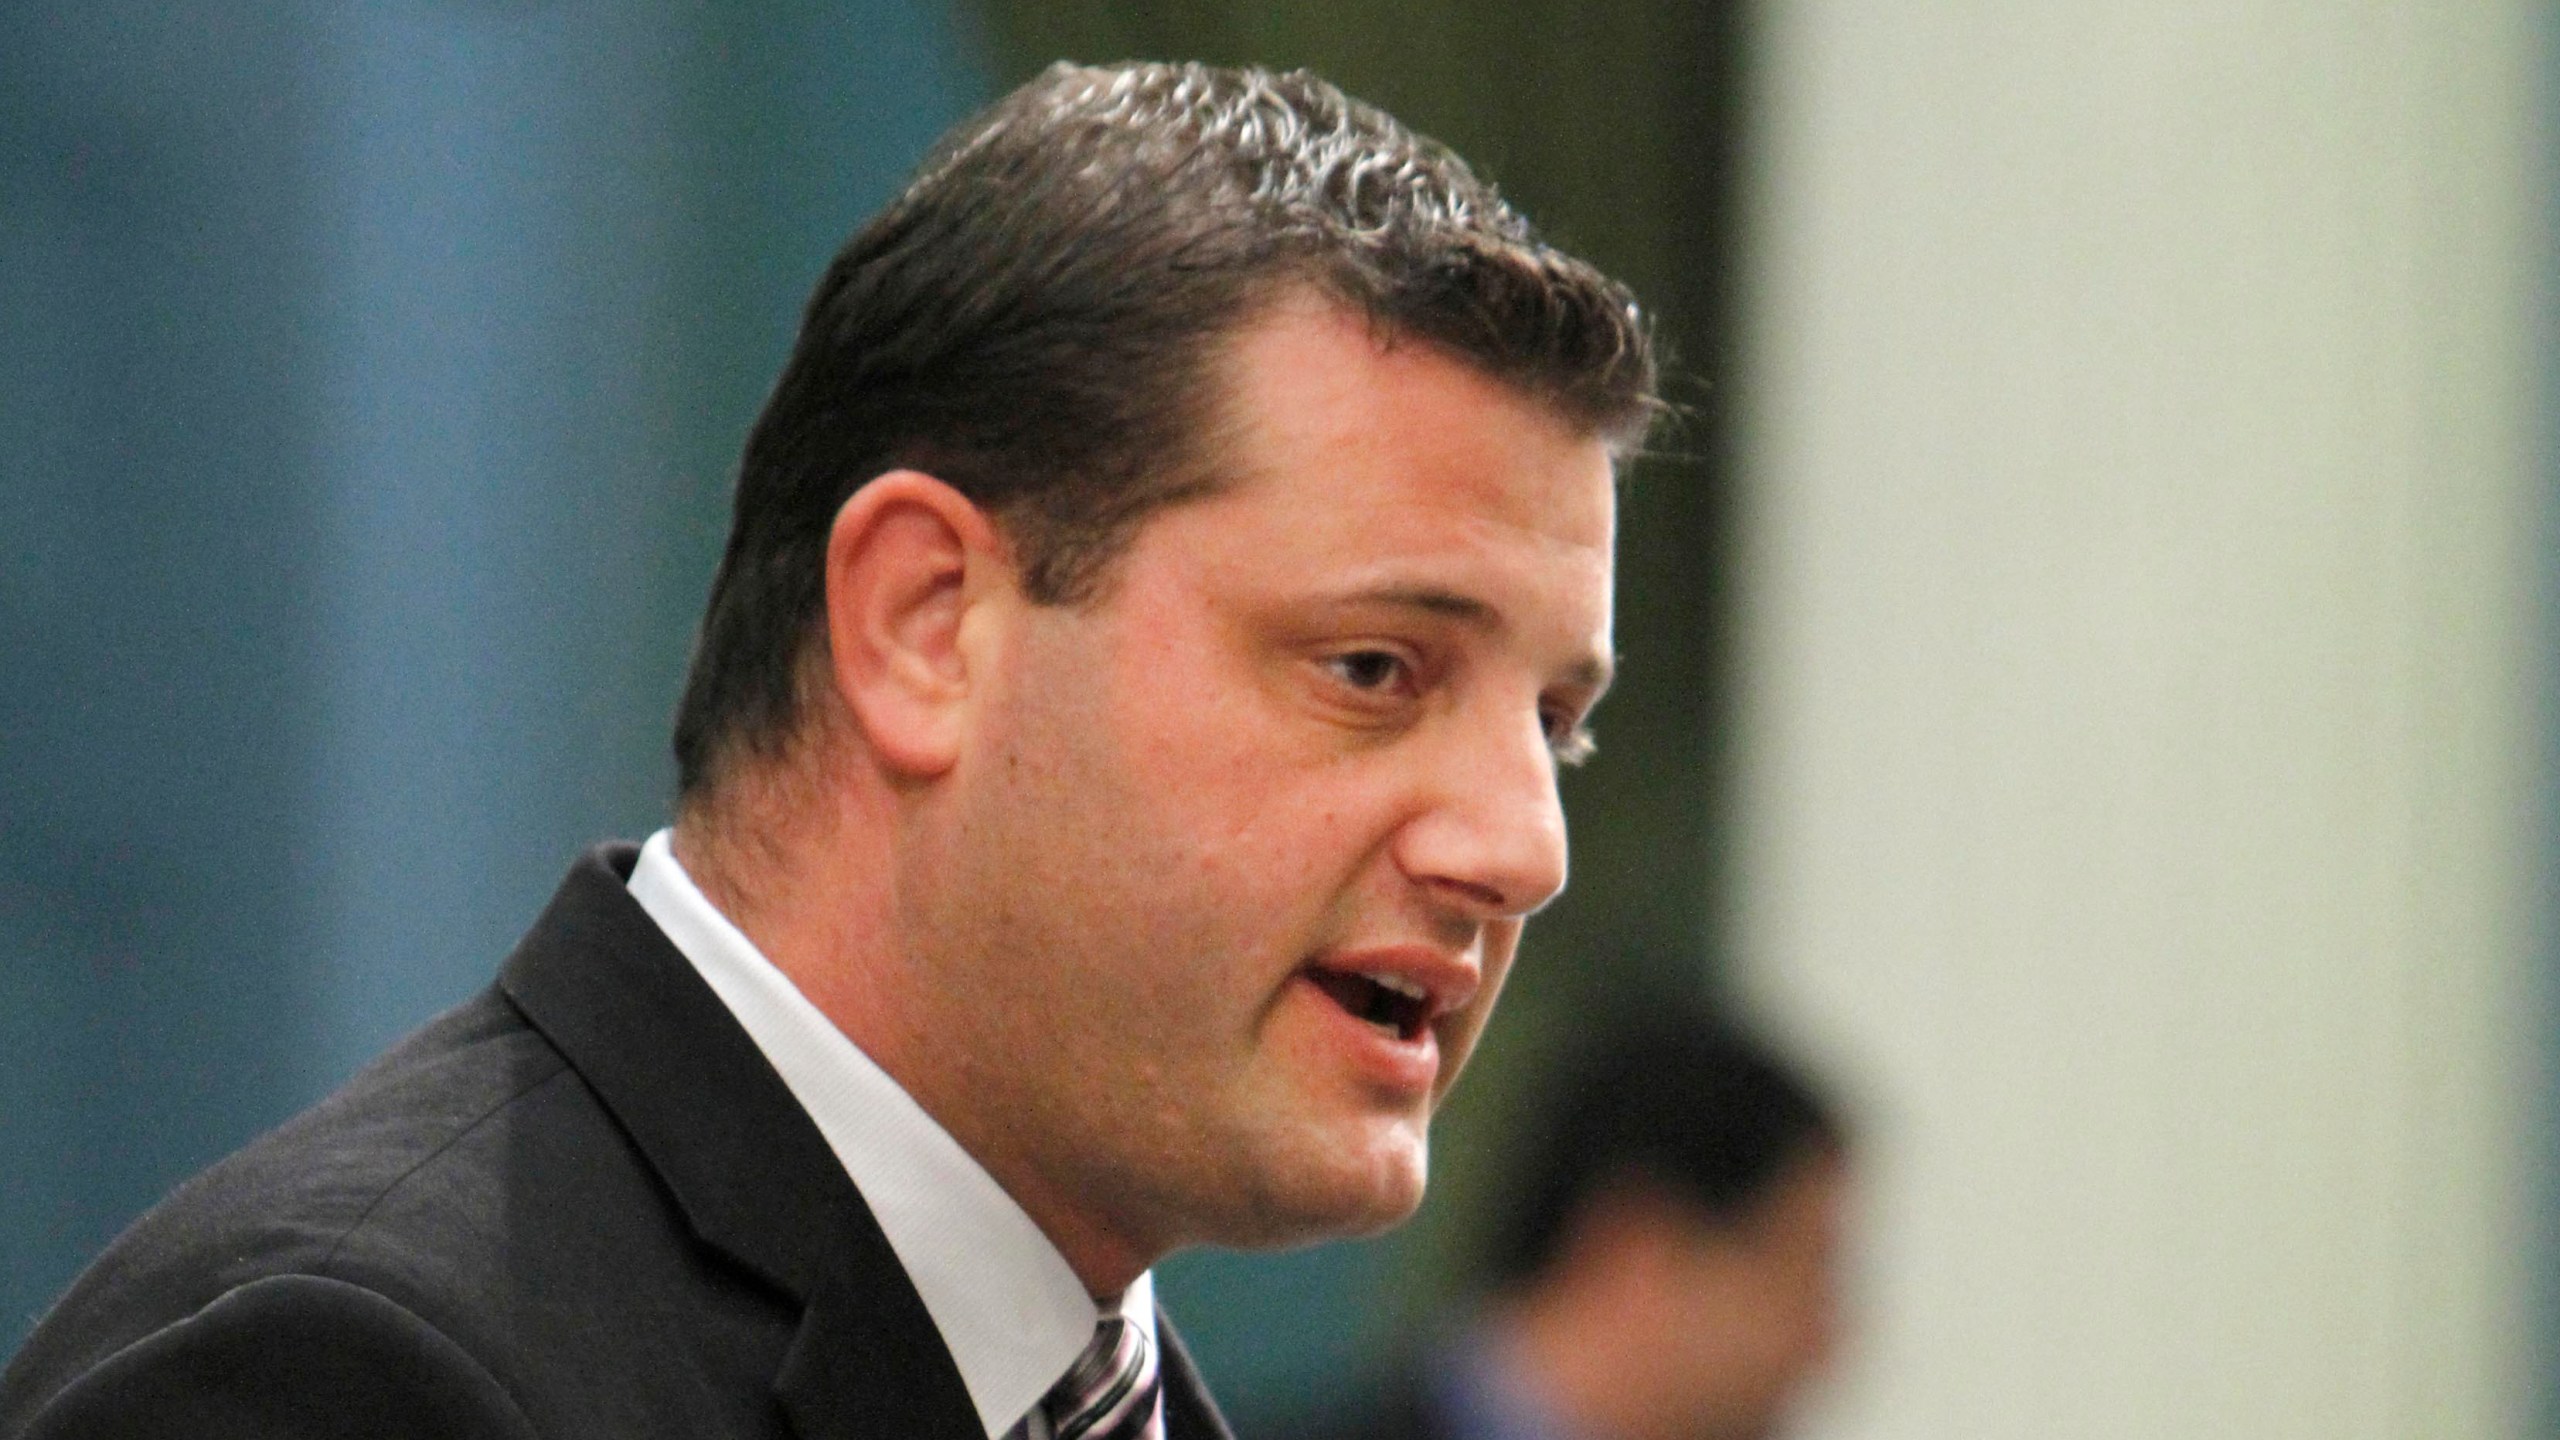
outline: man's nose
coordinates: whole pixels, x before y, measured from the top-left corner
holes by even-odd
[[[1439,759],[1431,784],[1431,802],[1399,834],[1398,859],[1406,873],[1472,918],[1487,921],[1525,915],[1543,906],[1563,889],[1567,874],[1567,835],[1557,784],[1555,757],[1542,726],[1532,723],[1491,727],[1479,740],[1450,746]]]

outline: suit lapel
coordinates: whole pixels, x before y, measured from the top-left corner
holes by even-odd
[[[637,850],[612,844],[584,855],[502,972],[498,984],[611,1110],[666,1185],[696,1235],[787,1294],[802,1307],[800,1329],[776,1378],[776,1394],[800,1432],[809,1437],[922,1437],[926,1440],[986,1440],[967,1390],[925,1307],[873,1217],[820,1133],[735,1019],[639,906],[624,884]]]

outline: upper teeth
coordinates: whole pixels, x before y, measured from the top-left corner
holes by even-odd
[[[1425,1000],[1428,992],[1420,985],[1400,977],[1385,975],[1370,975],[1370,979],[1380,986],[1410,1000]]]

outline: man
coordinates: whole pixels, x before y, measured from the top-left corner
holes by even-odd
[[[1403,1357],[1365,1402],[1321,1417],[1332,1440],[1760,1440],[1773,1434],[1832,1354],[1838,1332],[1836,1289],[1847,1178],[1845,1132],[1807,1081],[1755,1039],[1721,1023],[1675,1022],[1612,1028],[1613,1042],[1592,1051],[1530,1147],[1515,1200],[1496,1237],[1494,1298],[1479,1318],[1420,1354]]]
[[[1310,77],[1131,65],[1052,70],[958,130],[829,268],[741,465],[733,527],[677,721],[678,820],[641,849],[605,846],[582,860],[489,992],[408,1040],[321,1106],[185,1187],[109,1250],[40,1327],[0,1385],[0,1434],[580,1435],[1221,1436],[1225,1428],[1152,1304],[1150,1264],[1186,1244],[1272,1245],[1387,1226],[1418,1203],[1428,1120],[1482,1026],[1524,918],[1564,883],[1564,835],[1553,782],[1608,678],[1613,466],[1652,412],[1646,336],[1623,289],[1543,244],[1452,156]]]

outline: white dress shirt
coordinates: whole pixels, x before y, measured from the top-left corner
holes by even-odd
[[[647,840],[627,885],[632,894],[739,1022],[816,1125],[868,1205],[941,1333],[991,1440],[1011,1432],[1092,1340],[1101,1313],[1063,1256],[1015,1201],[900,1085],[836,1028],[698,889],[672,852],[668,829]],[[1120,1300],[1121,1312],[1156,1341],[1151,1274],[1142,1274]],[[1028,1432],[1037,1438],[1047,1427],[1033,1415]]]

